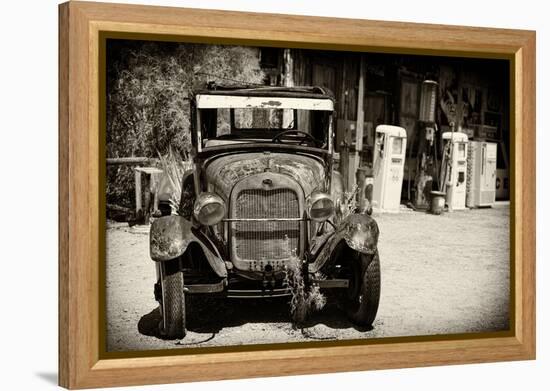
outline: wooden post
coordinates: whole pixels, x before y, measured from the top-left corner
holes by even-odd
[[[360,156],[363,146],[364,120],[364,97],[366,73],[366,64],[364,55],[361,55],[360,62],[360,68],[358,85],[357,108],[357,113],[355,127],[356,131],[355,144],[355,149],[350,155],[350,161],[348,175],[348,190],[350,190],[356,185],[356,172],[360,164]]]
[[[283,82],[285,87],[293,87],[294,85],[293,70],[293,62],[292,49],[286,48],[283,53],[284,67],[284,80]]]
[[[343,143],[340,147],[340,169],[344,183],[344,187],[348,192],[350,188],[348,182],[350,166],[350,157],[351,139],[351,135],[350,130],[348,124],[347,115],[343,122],[343,126],[338,127],[344,131]],[[348,93],[346,90],[344,98],[344,107],[347,108],[348,100]]]
[[[136,181],[135,185],[136,195],[136,216],[139,221],[146,224],[149,222],[149,218],[151,214],[156,212],[158,208],[158,183],[163,170],[153,167],[134,167]],[[142,183],[142,174],[144,174],[146,180],[144,186]],[[146,191],[142,191],[143,188]]]
[[[158,173],[153,173],[152,175],[151,173],[150,184],[150,190],[153,195],[153,199],[152,212],[154,216],[159,210],[159,199],[158,194],[159,180],[160,174]]]
[[[137,216],[142,208],[142,201],[141,180],[141,171],[135,169],[135,187],[136,207],[136,214]]]
[[[150,217],[151,213],[151,175],[149,175],[145,174],[145,184],[144,188],[145,190],[143,194],[143,212],[144,224],[148,224],[149,222]]]
[[[347,74],[347,67],[348,61],[344,61],[342,75],[342,91],[341,95],[343,96],[342,113],[342,117],[343,121],[337,121],[335,129],[337,133],[336,140],[337,140],[340,157],[339,169],[342,176],[344,188],[345,190],[349,189],[347,182],[349,167],[349,149],[347,132],[348,106],[348,93],[346,80]],[[343,131],[343,135],[338,133]]]
[[[284,78],[283,82],[285,87],[294,87],[294,76],[293,78],[294,65],[292,53],[292,49],[287,48],[283,50],[284,72]],[[293,110],[284,110],[282,120],[283,128],[287,128],[292,122],[298,123],[298,119],[293,118],[294,114]]]

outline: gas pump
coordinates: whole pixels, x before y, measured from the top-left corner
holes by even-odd
[[[441,175],[442,181],[445,185],[446,199],[446,203],[449,207],[449,211],[465,209],[466,205],[467,164],[467,155],[468,137],[465,133],[457,132],[446,132],[442,134],[442,139],[444,143],[444,150],[443,159],[441,167]]]
[[[380,125],[376,127],[376,140],[374,148],[374,158],[373,165],[374,177],[373,192],[372,196],[374,209],[379,211],[394,212],[398,212],[401,198],[401,193],[403,178],[403,171],[405,159],[407,135],[405,129],[396,126],[386,125]]]
[[[468,148],[468,171],[469,169],[466,201],[467,207],[489,207],[493,205],[495,201],[496,189],[497,153],[497,144],[483,141],[470,141]]]

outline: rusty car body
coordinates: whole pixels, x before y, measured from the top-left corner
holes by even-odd
[[[379,232],[377,224],[370,214],[356,210],[350,196],[343,187],[342,177],[334,168],[334,133],[333,128],[334,100],[330,92],[318,87],[230,87],[218,87],[193,94],[192,115],[193,170],[184,176],[179,211],[153,221],[150,233],[150,255],[156,264],[158,281],[155,285],[155,293],[162,315],[159,328],[167,338],[183,338],[186,332],[186,313],[194,310],[186,303],[186,297],[213,295],[229,298],[289,297],[293,292],[285,276],[293,262],[298,262],[306,288],[317,287],[322,291],[331,291],[339,301],[353,323],[369,328],[376,317],[380,292],[380,271],[377,244]]]

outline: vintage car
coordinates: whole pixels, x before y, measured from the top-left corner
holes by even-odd
[[[337,298],[352,322],[361,327],[371,327],[378,309],[380,290],[380,269],[377,245],[379,230],[369,211],[363,212],[354,209],[342,184],[342,177],[334,168],[334,133],[333,128],[334,100],[330,92],[318,87],[253,87],[218,87],[194,93],[192,101],[192,133],[194,169],[183,178],[181,201],[178,212],[154,220],[150,232],[150,256],[156,264],[158,282],[154,286],[162,317],[159,327],[165,338],[183,338],[186,333],[186,311],[192,314],[192,306],[186,306],[186,298],[195,295],[215,295],[227,298],[260,298],[289,296],[293,293],[285,277],[291,262],[298,260],[306,289],[314,287]]]

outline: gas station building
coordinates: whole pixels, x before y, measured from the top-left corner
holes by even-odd
[[[358,174],[375,175],[383,161],[377,161],[385,152],[380,152],[381,133],[376,130],[381,124],[404,128],[401,191],[397,190],[400,203],[420,208],[427,207],[431,192],[447,188],[456,195],[452,201],[447,194],[447,204],[460,205],[460,192],[470,191],[466,196],[466,206],[489,206],[492,201],[509,199],[510,125],[510,75],[509,64],[506,60],[326,51],[298,49],[261,48],[259,52],[261,66],[266,76],[265,84],[291,87],[313,85],[328,88],[335,96],[336,119],[335,124],[337,157],[346,185],[351,189],[357,182]],[[395,180],[395,166],[400,158],[392,158],[394,165],[386,175]]]

